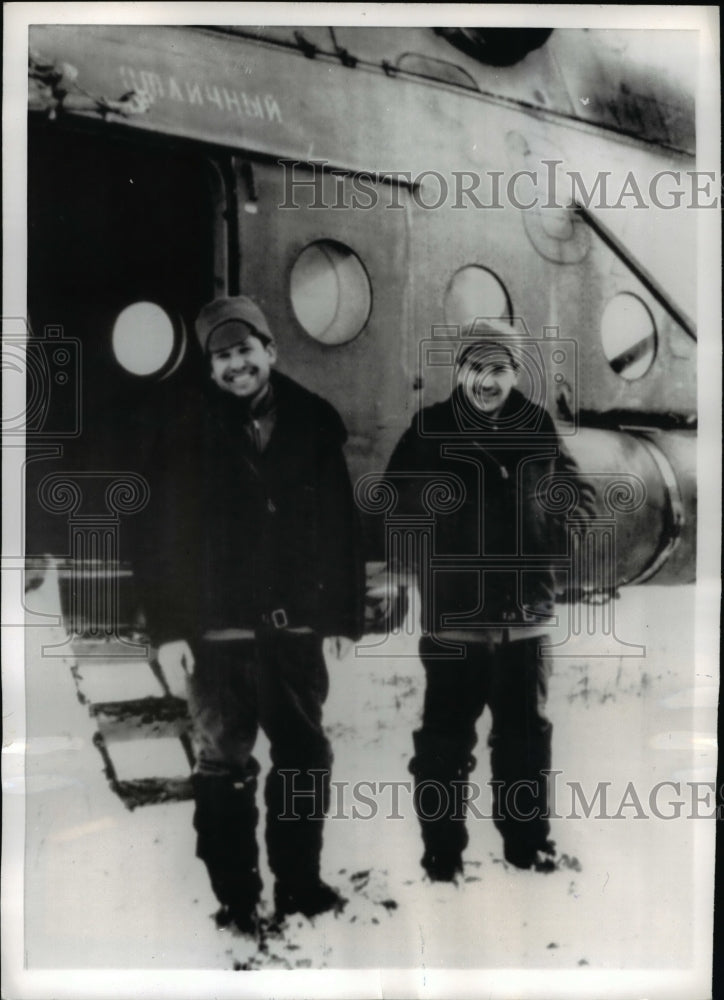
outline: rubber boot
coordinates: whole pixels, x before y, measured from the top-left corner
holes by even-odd
[[[491,695],[493,723],[488,742],[491,750],[491,772],[495,790],[494,823],[503,838],[506,860],[518,867],[546,870],[540,857],[550,857],[550,824],[548,818],[548,776],[551,766],[552,726],[545,713],[549,663],[541,654],[542,638],[534,638],[513,642],[503,651],[505,659],[494,680]]]
[[[276,918],[280,919],[286,915],[298,912],[310,917],[331,910],[340,911],[347,901],[334,889],[320,879],[320,862],[323,840],[324,817],[329,801],[329,768],[319,768],[308,772],[272,770],[268,776],[265,791],[267,810],[266,837],[270,866],[276,877],[274,894]]]
[[[475,758],[470,753],[462,753],[458,741],[422,729],[413,734],[415,754],[408,768],[415,778],[414,803],[421,830],[424,848],[421,864],[432,881],[455,881],[457,875],[463,872],[462,854],[469,840],[465,823],[464,786],[475,763]]]
[[[256,927],[256,909],[262,886],[258,865],[258,848],[256,840],[256,827],[258,819],[256,796],[258,764],[243,779],[235,780],[230,776],[195,775],[193,780],[196,803],[194,825],[197,832],[197,856],[205,863],[214,893],[223,907],[216,920],[222,926],[233,921],[241,931],[253,933]]]

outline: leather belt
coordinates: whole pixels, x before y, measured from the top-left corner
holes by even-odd
[[[260,625],[262,629],[272,629],[276,631],[284,631],[296,634],[306,634],[314,631],[310,626],[295,626],[291,625],[285,610],[280,608],[260,615]],[[202,638],[206,641],[223,641],[254,640],[256,636],[256,630],[251,628],[228,627],[226,628],[210,629],[204,632]]]
[[[490,647],[507,643],[513,643],[520,640],[535,638],[549,635],[555,620],[547,623],[533,624],[521,624],[512,626],[496,627],[486,627],[475,630],[471,629],[445,629],[436,634],[442,639],[449,639],[460,642],[477,643]]]

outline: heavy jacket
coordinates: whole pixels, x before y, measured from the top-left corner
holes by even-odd
[[[565,563],[566,543],[565,519],[551,512],[552,504],[540,499],[553,474],[576,480],[578,467],[561,442],[549,413],[513,389],[495,420],[473,410],[459,388],[444,402],[422,409],[400,440],[390,460],[386,476],[399,498],[393,515],[399,526],[408,516],[410,529],[419,532],[434,524],[428,555],[416,565],[423,602],[423,627],[428,631],[544,621],[552,612],[556,592],[555,565]],[[594,508],[591,487],[578,479],[579,515],[589,516]]]
[[[248,412],[243,402],[211,385],[199,404],[185,406],[183,415],[159,433],[148,472],[152,492],[135,567],[149,634],[156,643],[181,638],[194,642],[213,629],[254,628],[276,611],[275,622],[286,621],[291,627],[308,626],[325,635],[360,636],[365,586],[353,498],[342,447],[347,435],[340,417],[330,404],[276,371],[271,378],[277,414],[271,437],[264,451],[258,454],[245,430]]]

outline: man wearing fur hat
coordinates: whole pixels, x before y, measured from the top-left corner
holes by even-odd
[[[545,648],[556,596],[552,557],[563,552],[563,526],[541,504],[537,489],[553,473],[564,474],[569,482],[577,477],[576,465],[563,447],[552,420],[542,404],[518,390],[523,359],[527,380],[540,366],[533,350],[527,357],[511,326],[497,321],[476,321],[461,336],[454,369],[452,394],[443,402],[421,409],[397,445],[385,474],[399,497],[395,515],[430,516],[431,487],[437,480],[449,499],[436,509],[431,547],[437,562],[433,573],[422,558],[414,568],[422,598],[421,658],[427,675],[422,724],[414,734],[414,756],[409,767],[415,778],[415,803],[425,848],[421,863],[433,881],[454,881],[463,870],[462,855],[468,841],[465,820],[466,783],[475,764],[476,724],[487,704],[492,713],[490,744],[495,825],[502,834],[506,861],[517,867],[548,871],[555,866],[555,849],[549,837],[546,776],[551,766],[551,724],[544,712],[550,665]],[[593,497],[589,485],[578,482],[582,511],[591,514]],[[542,371],[536,387],[546,385]]]
[[[254,934],[262,885],[258,869],[256,782],[259,766],[252,753],[259,725],[269,738],[272,766],[264,788],[267,811],[266,839],[277,918],[297,911],[309,916],[342,906],[340,895],[320,879],[323,818],[328,799],[332,752],[322,726],[322,708],[329,687],[322,640],[333,636],[336,649],[360,635],[364,588],[352,492],[342,448],[347,433],[333,406],[275,370],[277,348],[264,313],[247,295],[214,300],[202,309],[195,324],[210,376],[200,406],[186,406],[172,427],[162,429],[152,476],[153,531],[141,573],[149,631],[162,666],[186,668],[197,761],[194,776],[197,854],[205,863],[221,908],[216,920]]]

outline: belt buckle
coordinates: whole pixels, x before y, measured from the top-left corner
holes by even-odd
[[[273,625],[276,629],[282,629],[288,627],[288,620],[286,612],[283,608],[273,610],[270,614],[270,618]]]

